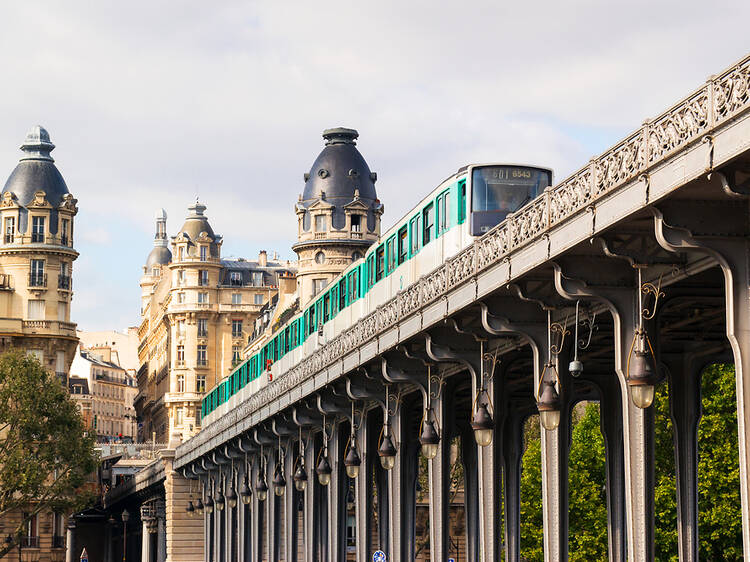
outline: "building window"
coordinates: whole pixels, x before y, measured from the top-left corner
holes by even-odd
[[[325,287],[327,283],[327,279],[313,279],[313,296],[314,296],[320,293]]]
[[[181,393],[185,392],[185,379],[184,375],[178,375],[177,378],[177,393]]]
[[[196,392],[199,393],[205,393],[206,387],[206,379],[205,375],[200,375],[196,376]]]
[[[234,366],[240,363],[241,361],[241,346],[233,346],[232,349],[232,365]]]
[[[232,320],[232,337],[241,337],[242,335],[243,324],[242,320]]]
[[[180,336],[184,336],[186,332],[185,324],[185,320],[178,320],[177,323],[177,335]]]
[[[242,277],[242,273],[237,271],[231,271],[229,277],[229,282],[230,286],[242,286],[243,282]]]
[[[185,281],[185,270],[179,270],[178,273],[178,284],[180,285],[184,285]]]
[[[351,218],[351,231],[354,233],[360,233],[361,231],[361,215],[352,215]]]
[[[315,231],[318,232],[325,232],[326,230],[326,216],[324,215],[316,215],[315,218]]]
[[[40,299],[30,299],[28,302],[28,320],[45,320],[45,301]]]
[[[362,254],[360,252],[356,251],[352,253],[352,261],[355,262],[362,258]]]
[[[185,293],[181,292],[177,294],[177,300],[178,304],[183,304],[185,301]]]
[[[25,526],[24,532],[22,537],[21,546],[27,548],[39,548],[38,523],[38,518],[37,514],[31,515],[27,513],[23,514],[24,519],[27,519]]]
[[[208,297],[208,293],[206,292],[199,292],[198,295],[198,303],[201,304],[206,304],[209,302]]]
[[[5,226],[4,230],[5,234],[4,242],[7,244],[10,243],[14,243],[15,239],[15,217],[5,217]]]
[[[239,293],[233,293],[232,296],[232,305],[238,305],[242,304],[242,295]]]
[[[253,286],[263,286],[263,273],[261,272],[253,272],[252,275],[252,282]]]
[[[46,286],[44,268],[45,264],[44,260],[32,259],[30,263],[29,286],[34,287],[42,287]]]
[[[200,246],[200,261],[207,261],[208,255],[208,247],[206,246]]]
[[[182,426],[183,424],[183,408],[181,407],[177,407],[175,412],[175,425],[178,426]]]
[[[323,264],[325,261],[325,254],[321,251],[320,251],[315,254],[315,262],[318,264]]]
[[[183,261],[184,257],[184,247],[180,246],[178,249],[178,261]]]
[[[68,303],[65,301],[58,301],[58,321],[67,322],[68,320]]]
[[[202,286],[208,286],[208,271],[206,270],[199,270],[199,285]]]
[[[69,241],[70,219],[61,219],[61,228],[60,226],[61,234],[61,244],[67,246],[69,245]]]
[[[261,294],[255,294],[254,297],[254,304],[257,305],[262,305],[263,303],[263,295]]]
[[[177,358],[176,356],[177,365],[180,366],[184,365],[185,357],[184,345],[178,345],[177,348]]]
[[[207,366],[207,346],[203,344],[197,346],[197,366],[203,367]]]
[[[45,236],[45,218],[36,216],[32,218],[32,242],[39,243],[43,243]]]
[[[207,337],[208,335],[207,323],[207,319],[203,318],[199,318],[197,321],[197,333],[198,337]]]

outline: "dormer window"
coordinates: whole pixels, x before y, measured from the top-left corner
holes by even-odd
[[[178,261],[183,261],[184,259],[184,247],[180,246],[178,249]]]
[[[242,272],[233,271],[231,272],[230,273],[230,286],[242,286]]]
[[[45,217],[34,216],[32,220],[32,243],[43,243],[45,236]]]
[[[318,232],[325,232],[326,230],[326,216],[324,215],[316,215],[315,218],[315,231]]]
[[[360,233],[361,231],[361,215],[352,215],[351,218],[351,231],[354,233]]]
[[[15,217],[5,217],[5,224],[4,229],[5,235],[4,242],[7,244],[14,243],[15,239]]]
[[[200,249],[200,261],[207,261],[208,255],[208,247],[206,246],[201,246]]]
[[[153,268],[152,269],[152,276],[157,277],[160,275],[160,271],[159,268],[155,267]]]

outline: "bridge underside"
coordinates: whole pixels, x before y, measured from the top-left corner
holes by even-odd
[[[701,415],[700,376],[711,363],[735,363],[741,506],[745,557],[750,557],[750,484],[747,473],[750,435],[750,226],[748,200],[750,157],[746,151],[750,128],[744,126],[722,162],[708,143],[694,144],[620,191],[591,204],[572,219],[480,274],[477,267],[452,285],[448,278],[442,298],[420,301],[419,310],[357,345],[356,353],[338,353],[336,360],[314,366],[265,397],[264,401],[178,448],[176,465],[189,477],[200,479],[207,493],[238,491],[246,477],[252,487],[265,478],[270,489],[279,465],[286,476],[285,494],[260,501],[254,492],[248,504],[206,515],[206,560],[339,561],[347,558],[347,512],[356,515],[356,560],[369,560],[378,548],[397,561],[413,560],[418,546],[417,497],[427,495],[429,559],[442,562],[452,555],[450,534],[452,443],[458,438],[463,472],[464,548],[469,561],[520,560],[521,462],[525,421],[538,413],[539,392],[552,385],[560,397],[549,404],[561,414],[554,429],[541,428],[542,504],[545,560],[567,560],[569,544],[568,470],[573,406],[582,401],[599,401],[606,456],[606,502],[610,561],[654,560],[654,425],[659,422],[652,407],[638,408],[637,353],[642,342],[647,356],[656,358],[652,384],[666,389],[674,435],[679,560],[698,561],[698,463],[697,428]],[[420,441],[426,415],[440,436],[435,458],[420,462]],[[486,405],[491,443],[478,446],[471,426]],[[350,481],[343,464],[354,434],[361,461],[358,477]],[[381,467],[379,449],[390,436],[396,450],[390,470]],[[318,483],[314,469],[325,455],[333,468],[328,486]],[[658,174],[675,175],[677,169],[688,180],[659,191]],[[574,356],[576,319],[582,373],[570,373],[568,366]],[[297,492],[292,476],[301,463],[307,472],[307,487]],[[700,166],[690,174],[690,150]],[[595,330],[582,322],[595,318]],[[458,259],[445,267],[462,268]],[[561,344],[560,329],[570,331]],[[425,461],[427,492],[422,481]]]

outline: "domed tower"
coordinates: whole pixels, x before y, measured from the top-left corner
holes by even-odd
[[[304,178],[305,186],[295,209],[298,219],[298,242],[292,247],[298,256],[298,290],[302,306],[320,292],[331,280],[352,263],[363,256],[365,251],[379,236],[383,206],[378,199],[375,188],[377,173],[371,172],[366,162],[356,147],[357,130],[345,128],[335,128],[324,131],[325,146]]]
[[[0,351],[12,347],[22,348],[36,355],[47,369],[55,372],[67,384],[67,374],[77,346],[76,325],[70,322],[70,303],[72,296],[72,264],[78,255],[73,246],[73,223],[77,210],[77,201],[71,194],[50,153],[55,147],[45,129],[39,125],[30,130],[20,148],[24,152],[0,194],[0,222],[2,226],[2,243],[0,247],[0,313],[4,319],[3,331],[13,336],[1,338]]]
[[[172,254],[168,247],[166,228],[167,212],[163,209],[159,209],[155,214],[155,220],[156,224],[154,242],[154,246],[148,256],[143,269],[144,273],[140,283],[142,291],[142,305],[141,309],[142,315],[145,310],[148,302],[153,292],[154,287],[158,281],[166,271],[166,266],[172,261]]]

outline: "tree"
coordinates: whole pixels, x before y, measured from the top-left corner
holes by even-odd
[[[37,359],[17,351],[11,351],[0,356],[0,518],[7,519],[10,513],[24,514],[12,533],[18,541],[30,518],[42,511],[68,512],[83,508],[92,497],[81,490],[88,476],[96,469],[97,459],[94,450],[94,436],[86,434],[83,420],[76,405],[57,377],[47,372]],[[12,549],[14,544],[0,546],[0,558]]]

